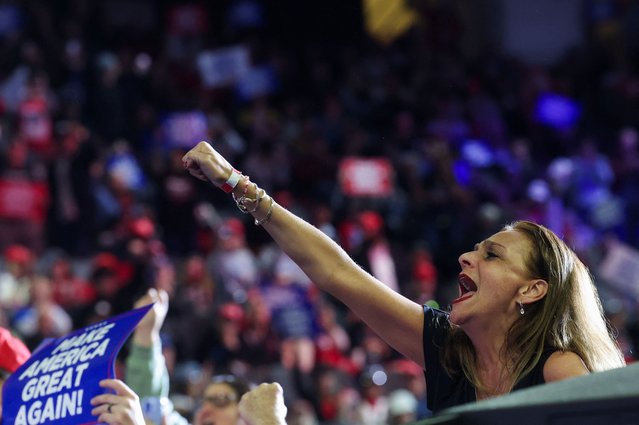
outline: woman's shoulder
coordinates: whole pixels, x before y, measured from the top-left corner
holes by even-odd
[[[582,358],[574,352],[570,351],[561,351],[557,350],[551,353],[543,366],[543,373],[545,382],[552,382],[588,374],[589,372]]]
[[[426,323],[432,326],[439,328],[446,328],[450,327],[449,320],[449,313],[439,309],[423,304],[424,312],[424,319]]]
[[[569,378],[583,375],[589,373],[580,357],[575,353],[571,351],[562,351],[552,347],[546,347],[543,352],[539,360],[531,371],[520,381],[516,384],[515,389],[520,389]]]

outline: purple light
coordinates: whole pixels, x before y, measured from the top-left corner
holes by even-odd
[[[536,121],[557,129],[566,129],[572,127],[578,121],[581,112],[580,107],[577,102],[565,96],[554,94],[543,94],[538,98],[534,112]]]

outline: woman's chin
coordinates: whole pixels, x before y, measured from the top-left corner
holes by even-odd
[[[470,320],[473,314],[465,305],[457,304],[453,304],[449,314],[449,320],[451,324],[462,327]]]
[[[453,306],[449,314],[449,319],[450,323],[456,326],[460,326],[464,321],[464,315],[460,312]]]

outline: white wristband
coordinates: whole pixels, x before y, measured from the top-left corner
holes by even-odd
[[[234,169],[233,169],[231,173],[231,174],[227,180],[221,187],[221,188],[224,192],[229,193],[236,187],[240,180],[242,176],[242,174],[238,171]]]

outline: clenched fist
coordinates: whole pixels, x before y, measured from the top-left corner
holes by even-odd
[[[243,395],[238,406],[242,419],[250,425],[286,425],[286,419],[287,409],[284,403],[283,390],[281,386],[277,383],[262,383],[254,389]]]
[[[184,155],[182,159],[184,167],[188,170],[190,174],[204,181],[209,181],[218,187],[222,187],[225,183],[233,171],[231,164],[223,157],[207,142],[201,141],[197,145]]]

